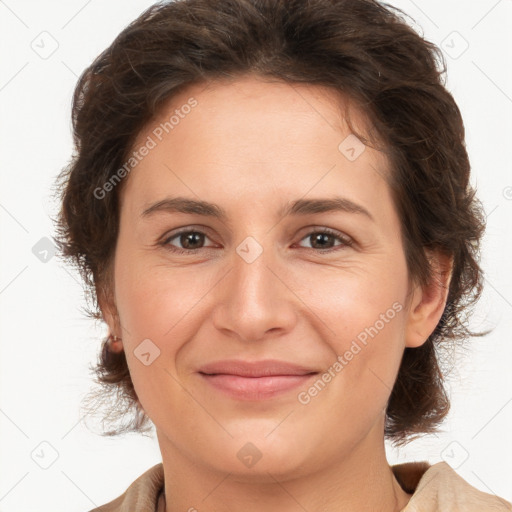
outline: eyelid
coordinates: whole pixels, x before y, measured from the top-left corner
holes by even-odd
[[[304,227],[305,235],[299,239],[302,240],[309,235],[316,233],[324,233],[329,234],[335,237],[339,238],[346,243],[355,243],[354,239],[345,233],[336,229],[324,226],[318,225],[314,225],[310,226]]]
[[[315,234],[328,234],[341,241],[341,244],[330,248],[322,249],[317,249],[310,247],[301,247],[311,251],[322,254],[341,250],[347,247],[352,247],[355,243],[354,239],[344,233],[334,229],[323,226],[316,226],[315,225],[302,228],[307,230],[303,236],[299,238],[298,243],[302,242],[306,238]],[[205,226],[196,226],[192,225],[179,228],[175,231],[168,232],[161,237],[161,239],[156,243],[173,252],[180,254],[188,253],[193,254],[200,250],[211,249],[212,246],[201,247],[194,249],[183,249],[170,245],[169,241],[178,237],[182,234],[191,233],[198,233],[203,235],[207,238],[211,240],[209,233],[210,229]]]
[[[209,233],[210,229],[205,226],[193,226],[186,226],[182,228],[179,228],[175,231],[173,230],[164,234],[157,243],[165,247],[169,245],[168,241],[177,237],[182,234],[191,233],[198,233],[202,234],[207,238],[211,240]],[[212,246],[205,247],[196,249],[186,249],[174,248],[178,251],[189,252],[191,253],[198,250],[203,249],[207,249]]]

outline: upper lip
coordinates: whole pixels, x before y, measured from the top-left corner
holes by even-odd
[[[247,377],[280,376],[297,376],[317,373],[317,371],[305,366],[284,361],[276,360],[245,361],[239,360],[224,360],[205,364],[199,369],[199,373],[206,374],[223,374]]]

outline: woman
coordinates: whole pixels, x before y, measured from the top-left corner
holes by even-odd
[[[483,278],[477,257],[485,219],[469,182],[470,169],[459,108],[442,84],[441,52],[414,32],[396,12],[372,0],[307,1],[245,0],[181,0],[154,5],[127,27],[81,76],[74,94],[73,117],[77,155],[61,176],[62,208],[58,228],[62,253],[77,264],[111,334],[104,342],[97,373],[106,388],[124,399],[134,421],[107,434],[155,426],[163,461],[136,479],[122,496],[96,510],[128,511],[229,510],[387,511],[512,510],[509,502],[471,487],[448,464],[420,462],[388,466],[384,439],[401,446],[420,434],[433,432],[450,410],[435,349],[472,335],[462,319],[479,297]],[[113,418],[126,411],[116,403]]]

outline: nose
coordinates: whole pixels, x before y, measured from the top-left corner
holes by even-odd
[[[224,334],[249,342],[281,335],[292,330],[297,320],[297,298],[292,291],[293,284],[284,264],[279,262],[277,257],[273,257],[271,248],[263,248],[263,244],[258,244],[250,237],[246,244],[242,243],[233,252],[228,271],[216,287],[213,320],[215,327]]]

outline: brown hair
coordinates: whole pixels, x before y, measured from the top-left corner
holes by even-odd
[[[479,263],[479,245],[485,225],[482,207],[469,183],[470,166],[464,140],[464,127],[459,109],[444,85],[446,64],[439,48],[419,35],[405,22],[402,10],[371,0],[179,0],[155,4],[125,28],[80,76],[73,96],[72,115],[76,151],[69,165],[60,174],[57,183],[62,207],[57,220],[57,241],[63,257],[75,264],[85,282],[87,298],[93,300],[94,309],[86,312],[94,318],[101,319],[98,297],[112,294],[112,266],[119,226],[118,199],[122,184],[100,199],[94,194],[123,166],[139,132],[168,100],[185,87],[198,83],[235,78],[250,73],[269,79],[326,86],[343,94],[369,118],[377,135],[373,141],[388,155],[392,171],[389,182],[401,223],[408,273],[420,286],[436,278],[424,249],[436,249],[453,257],[454,265],[445,311],[433,333],[421,347],[405,349],[398,375],[387,406],[385,436],[397,444],[403,444],[423,433],[435,432],[451,406],[443,385],[441,347],[452,349],[469,336],[480,336],[488,333],[472,333],[467,326],[467,318],[481,293],[483,277]],[[104,434],[110,436],[129,431],[145,432],[150,422],[138,402],[124,354],[111,353],[104,339],[98,363],[93,370],[103,390],[93,396],[87,410],[92,411],[98,398],[111,406],[105,419],[115,422],[128,414],[130,422]],[[372,140],[352,130],[367,145]],[[117,399],[110,404],[108,394]]]

